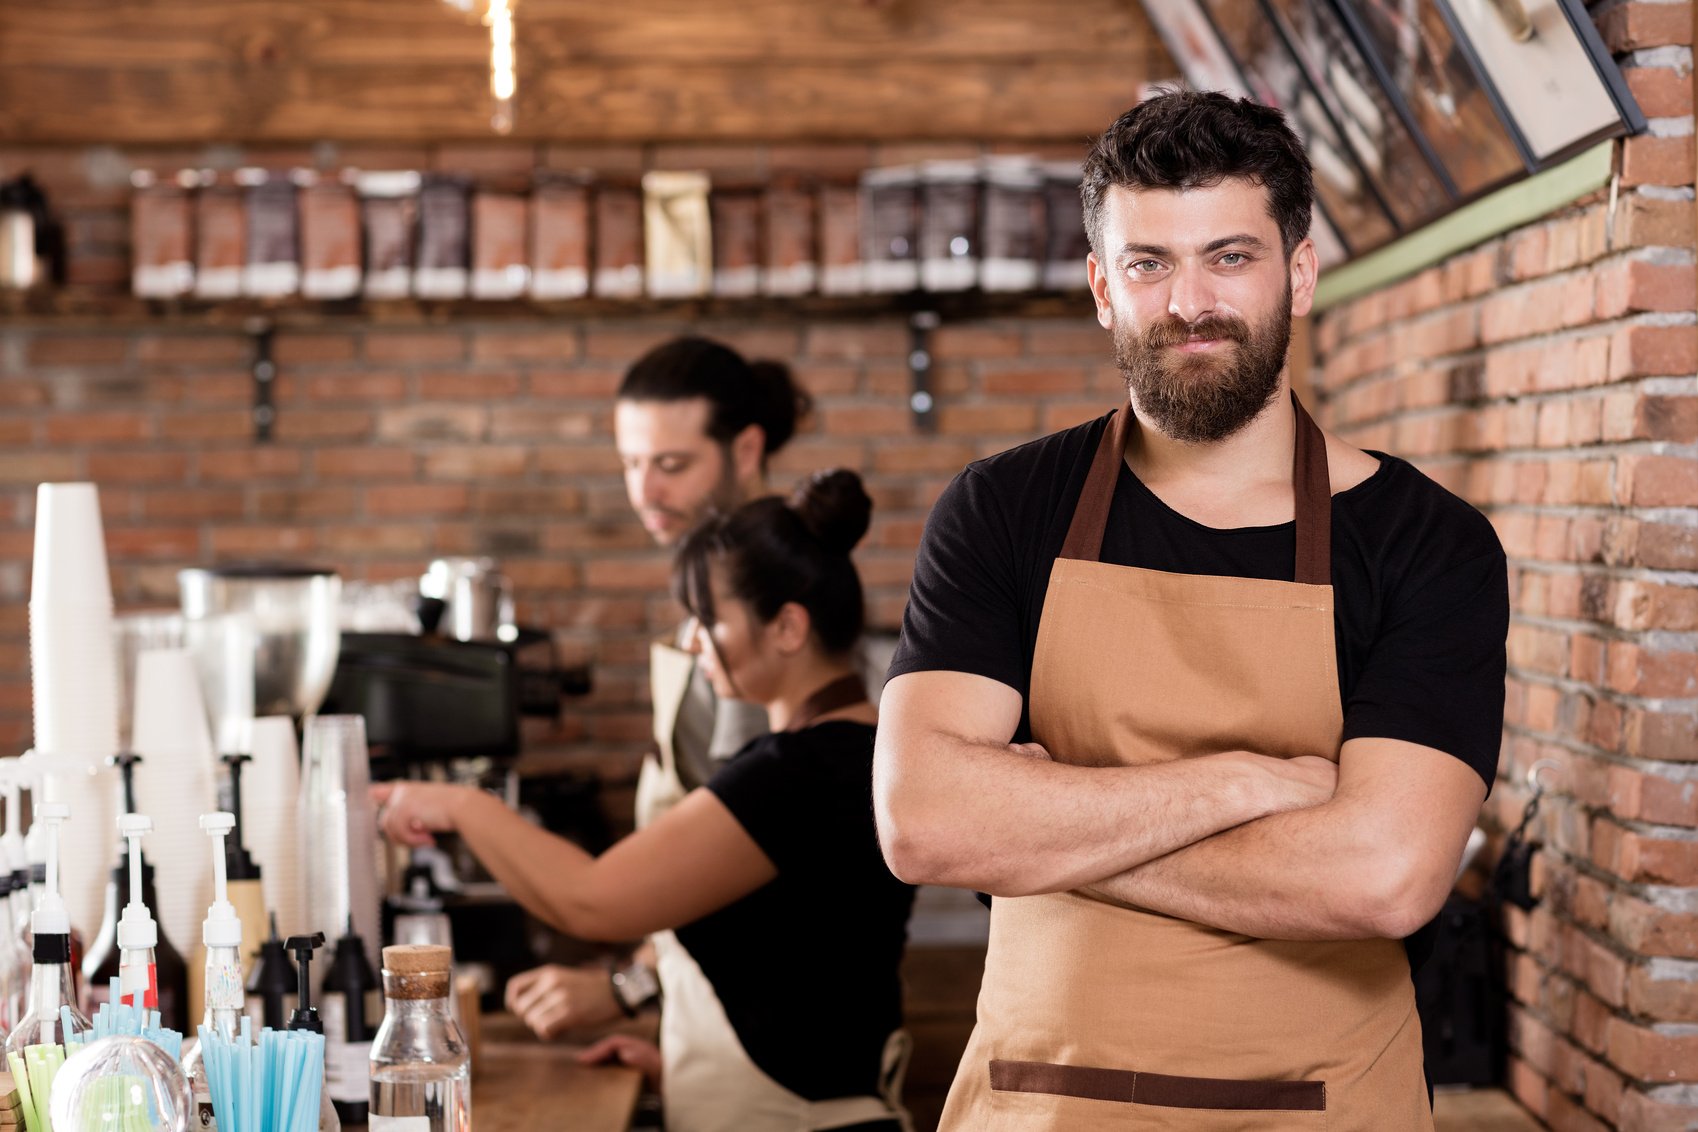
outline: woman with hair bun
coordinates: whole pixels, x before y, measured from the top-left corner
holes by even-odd
[[[718,695],[764,706],[770,727],[677,805],[597,859],[556,835],[516,820],[495,797],[466,787],[409,783],[379,789],[385,833],[404,845],[429,844],[433,832],[456,831],[489,871],[533,914],[579,939],[619,940],[653,932],[664,996],[659,1048],[629,1037],[610,1038],[582,1056],[637,1065],[661,1082],[668,1132],[905,1132],[911,1125],[897,1095],[909,1050],[901,1022],[900,964],[915,890],[889,874],[880,852],[872,815],[871,773],[876,716],[853,660],[863,621],[863,593],[850,553],[868,529],[872,505],[857,475],[839,470],[813,475],[787,499],[766,496],[707,519],[683,537],[673,568],[673,592],[696,621],[691,644]]]

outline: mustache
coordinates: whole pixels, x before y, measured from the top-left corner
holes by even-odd
[[[1194,323],[1175,317],[1169,317],[1151,325],[1142,335],[1145,346],[1152,349],[1182,345],[1191,340],[1228,340],[1243,344],[1250,338],[1250,328],[1243,319],[1230,315],[1206,316]]]

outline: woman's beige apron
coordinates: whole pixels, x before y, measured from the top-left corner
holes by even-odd
[[[1096,1132],[1110,1130],[1328,1130],[1332,1132],[1425,1132],[1432,1129],[1410,971],[1399,941],[1293,942],[1258,940],[1074,892],[993,901],[990,944],[973,1035],[951,1091],[941,1128],[949,1132]],[[1046,593],[1032,673],[1029,709],[1033,737],[1059,761],[1092,766],[1137,765],[1239,749],[1282,757],[1313,755],[1336,760],[1342,733],[1330,579],[1330,493],[1324,437],[1296,399],[1296,582],[1175,574],[1101,563],[1102,539],[1134,416],[1123,406],[1105,431]]]
[[[654,641],[650,648],[650,684],[653,715],[654,750],[645,758],[639,774],[635,800],[635,824],[638,829],[645,828],[684,797],[687,791],[678,770],[675,738],[677,724],[695,669],[695,655],[666,642]]]
[[[811,1101],[790,1091],[759,1068],[746,1053],[709,979],[672,931],[660,931],[649,937],[656,949],[663,1000],[660,1040],[663,1061],[662,1092],[667,1132],[820,1132],[894,1118],[905,1131],[912,1127],[899,1098],[911,1050],[909,1034],[899,1029],[889,1037],[882,1054],[879,1095]],[[658,753],[646,763],[638,794],[638,825],[646,824],[686,794],[673,757],[673,727],[696,657],[660,642],[651,649],[651,683],[655,696],[655,735]],[[850,700],[832,686],[802,706],[795,729],[828,712],[865,699],[864,687],[856,680],[857,694]],[[772,987],[772,994],[802,994],[802,988]],[[764,941],[750,940],[752,949],[764,946]]]

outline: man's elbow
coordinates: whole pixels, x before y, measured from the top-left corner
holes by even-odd
[[[1439,913],[1450,890],[1451,871],[1434,869],[1416,853],[1405,851],[1382,856],[1360,875],[1355,902],[1357,906],[1355,918],[1363,931],[1371,938],[1403,939],[1415,933]]]
[[[875,811],[879,842],[886,866],[897,879],[909,884],[946,884],[946,857],[939,850],[935,833],[926,822],[886,799],[881,799]]]

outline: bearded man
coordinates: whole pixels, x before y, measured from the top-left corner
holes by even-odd
[[[941,1127],[968,1130],[1333,1129],[1426,1132],[1432,1125],[1411,976],[1495,771],[1502,722],[1508,601],[1504,553],[1487,520],[1399,458],[1357,449],[1318,428],[1290,391],[1285,365],[1292,316],[1309,313],[1316,282],[1310,165],[1280,112],[1212,92],[1158,95],[1125,114],[1092,147],[1082,184],[1096,312],[1127,380],[1127,401],[1105,417],[970,465],[931,513],[882,710],[873,787],[882,843],[891,871],[906,881],[970,887],[993,895],[991,938],[975,1033],[959,1069]]]

